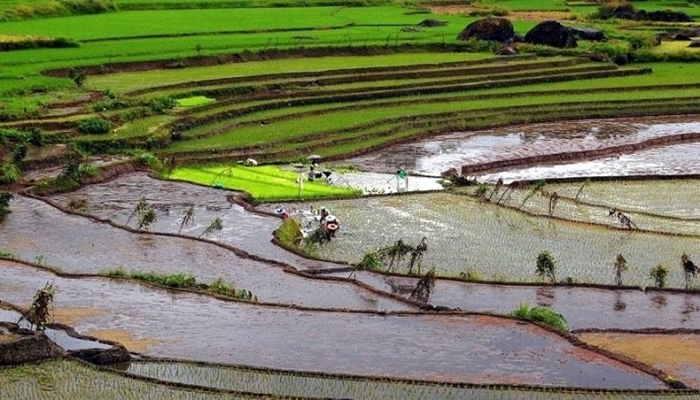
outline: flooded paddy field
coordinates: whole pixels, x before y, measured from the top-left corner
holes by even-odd
[[[570,278],[576,282],[611,284],[614,280],[613,264],[617,255],[622,253],[629,262],[629,269],[624,275],[624,284],[645,287],[653,283],[648,277],[648,269],[660,263],[670,266],[678,265],[682,253],[694,254],[700,251],[698,238],[678,237],[583,225],[531,216],[495,205],[482,203],[469,197],[445,193],[431,193],[412,196],[381,197],[356,200],[342,200],[323,203],[341,220],[341,229],[336,240],[319,247],[319,254],[324,258],[358,263],[366,253],[394,243],[400,239],[415,246],[423,237],[427,237],[428,249],[422,261],[423,271],[435,267],[442,275],[457,276],[472,269],[477,271],[484,280],[507,281],[539,281],[535,269],[536,256],[540,251],[548,250],[557,258],[556,276],[558,281]],[[683,270],[679,268],[671,268],[667,283],[671,287],[684,287]]]
[[[635,143],[653,138],[686,133],[700,133],[700,123],[697,118],[684,116],[625,119],[597,119],[517,126],[479,131],[454,133],[416,142],[393,146],[372,154],[351,159],[350,162],[370,171],[385,172],[393,172],[397,166],[404,165],[410,172],[436,176],[451,168],[459,170],[462,165],[471,165],[488,162],[533,156],[603,148],[612,146]],[[516,179],[504,174],[504,179]],[[557,169],[547,169],[551,172]]]
[[[509,169],[504,171],[485,174],[478,177],[479,181],[494,183],[501,179],[506,183],[521,180],[537,180],[559,178],[614,177],[646,175],[679,175],[700,174],[700,164],[690,160],[697,160],[700,155],[700,143],[691,143],[689,144],[678,144],[644,150],[629,154],[623,154],[586,161],[574,162],[567,164],[548,165]]]
[[[437,279],[430,300],[430,305],[456,308],[472,312],[486,312],[500,314],[508,314],[525,302],[535,306],[547,307],[563,315],[571,330],[588,328],[609,329],[618,328],[632,330],[652,328],[675,329],[700,329],[700,293],[683,293],[618,289],[608,289],[585,287],[553,286],[529,286],[467,282]],[[418,281],[418,277],[394,276],[387,276],[367,271],[356,271],[351,274],[356,279],[379,289],[408,297]],[[329,274],[336,276],[349,277],[349,272]]]
[[[505,195],[505,186],[492,196],[489,191],[488,196],[495,202],[520,209],[543,216],[549,216],[550,199],[556,193],[557,199],[551,215],[559,218],[619,228],[624,227],[615,215],[610,215],[613,208],[621,211],[632,220],[637,229],[673,234],[700,235],[700,210],[696,207],[697,201],[694,197],[700,192],[700,180],[686,179],[682,180],[656,180],[601,182],[556,183],[544,186],[541,192],[532,195],[533,185],[519,189],[511,190]],[[468,193],[474,193],[474,188],[459,189]]]
[[[666,387],[659,379],[596,353],[575,347],[562,337],[530,324],[495,317],[448,315],[385,315],[356,313],[300,311],[282,308],[264,308],[254,304],[224,302],[200,295],[151,289],[135,283],[98,278],[69,279],[4,260],[2,264],[3,277],[0,288],[4,300],[14,304],[26,305],[36,289],[48,281],[53,281],[57,291],[56,308],[89,307],[100,311],[77,318],[74,328],[80,333],[109,339],[109,332],[125,332],[138,339],[150,341],[148,355],[295,370],[464,382],[512,383],[605,388],[660,389]]]
[[[0,367],[0,398],[7,399],[34,399],[38,400],[61,399],[85,399],[89,398],[110,399],[153,399],[198,400],[248,399],[253,397],[226,393],[206,392],[168,386],[137,379],[129,378],[119,374],[95,368],[76,361],[60,360],[53,360],[44,362],[11,367]]]
[[[200,365],[187,363],[142,361],[130,363],[128,371],[130,373],[170,382],[184,383],[231,390],[247,391],[259,393],[276,393],[283,396],[293,396],[307,398],[336,398],[400,400],[405,399],[459,399],[484,398],[553,399],[565,397],[569,399],[589,399],[597,394],[579,391],[549,388],[545,391],[535,388],[482,386],[395,380],[365,377],[335,376],[315,374],[300,374],[287,371],[257,370],[232,366]],[[615,399],[638,398],[665,398],[663,393],[637,392],[633,393],[615,393]]]
[[[214,231],[205,238],[240,248],[251,254],[268,259],[281,260],[300,269],[313,268],[320,268],[323,263],[296,256],[271,243],[272,233],[280,224],[281,219],[274,217],[255,214],[247,211],[242,207],[227,200],[227,196],[239,193],[180,182],[168,181],[151,178],[146,173],[135,173],[122,176],[109,182],[87,186],[75,192],[50,197],[65,207],[73,201],[86,200],[87,204],[82,212],[104,219],[108,219],[119,225],[125,225],[140,199],[145,197],[148,204],[154,207],[157,215],[157,220],[150,230],[154,232],[179,233],[190,236],[199,237],[214,219],[221,218],[223,229]],[[193,222],[181,228],[184,214],[192,206],[194,207]],[[137,223],[133,217],[128,226],[136,227]]]
[[[151,271],[169,274],[183,273],[192,275],[204,283],[210,283],[220,277],[242,289],[250,290],[261,302],[291,304],[312,307],[370,310],[400,310],[411,309],[406,305],[375,294],[352,284],[309,279],[285,272],[281,267],[240,257],[231,251],[214,244],[183,238],[134,233],[79,216],[67,214],[39,200],[17,196],[12,203],[13,212],[6,217],[3,227],[13,234],[0,236],[0,249],[27,261],[38,261],[58,268],[68,273],[82,273],[97,274],[106,270],[122,267],[128,271]]]

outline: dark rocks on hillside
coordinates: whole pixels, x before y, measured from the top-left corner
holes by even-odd
[[[471,23],[458,35],[457,40],[468,40],[473,38],[475,39],[504,42],[513,38],[514,34],[514,29],[512,24],[509,20],[502,18],[485,18]]]
[[[689,41],[693,40],[688,36],[682,33],[678,33],[674,35],[673,35],[672,39],[676,41]]]
[[[69,350],[68,354],[93,364],[100,365],[107,365],[128,362],[131,360],[131,355],[123,345],[118,345],[107,349],[93,349],[73,350]]]
[[[645,12],[643,9],[637,12],[638,19],[643,20],[647,19],[651,21],[672,22],[694,22],[693,18],[687,14],[683,12],[668,10]]]
[[[436,27],[445,26],[449,23],[448,22],[431,19],[426,19],[417,24],[417,25],[421,27]]]
[[[700,48],[700,40],[693,40],[688,46],[688,47],[693,48]]]
[[[523,35],[516,33],[513,37],[513,41],[516,43],[524,43],[525,41],[525,39]]]
[[[572,29],[564,26],[556,21],[545,21],[538,24],[527,33],[525,37],[526,42],[536,44],[541,44],[559,48],[577,48],[577,42]]]
[[[604,34],[600,29],[585,27],[574,26],[570,28],[576,37],[582,40],[597,41],[601,41],[605,39]]]

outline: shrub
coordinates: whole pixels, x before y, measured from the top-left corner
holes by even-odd
[[[13,195],[9,192],[3,191],[4,192],[0,192],[0,221],[2,221],[5,216],[10,213],[10,200],[13,199]]]
[[[5,162],[0,168],[0,184],[9,184],[17,182],[21,176],[21,172],[17,165],[13,162]]]
[[[88,134],[103,134],[107,133],[112,129],[112,125],[110,121],[104,119],[98,118],[92,118],[83,120],[78,123],[78,129],[81,133]]]
[[[303,237],[300,225],[297,221],[291,218],[286,218],[282,223],[280,227],[275,231],[275,235],[280,242],[288,246],[295,247],[299,245]]]
[[[664,288],[666,285],[666,283],[669,272],[668,268],[664,264],[659,264],[656,266],[651,268],[649,272],[649,276],[655,283],[659,288]]]
[[[168,96],[160,98],[149,100],[149,106],[153,112],[161,114],[165,113],[169,110],[175,107],[177,104],[176,100],[171,97]]]
[[[370,252],[364,254],[363,258],[358,265],[358,268],[366,270],[375,271],[382,271],[385,267],[382,261],[382,258],[378,252],[374,251]]]

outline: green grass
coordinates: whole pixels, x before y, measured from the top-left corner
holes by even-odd
[[[191,96],[193,97],[182,98],[177,100],[177,105],[181,107],[195,107],[211,103],[216,101],[215,99],[209,98],[205,96]]]
[[[512,312],[511,315],[527,320],[541,322],[556,329],[563,331],[568,331],[566,320],[562,315],[544,307],[532,307],[527,303],[521,303],[519,307]]]
[[[481,109],[530,105],[562,104],[582,101],[581,96],[577,94],[553,94],[535,98],[529,97],[509,97],[505,96],[501,99],[473,100],[457,100],[453,102],[419,102],[397,106],[331,111],[322,115],[314,115],[296,119],[280,121],[272,124],[240,127],[224,134],[208,138],[178,142],[170,148],[175,151],[192,150],[208,148],[227,148],[260,144],[273,140],[290,139],[311,133],[348,128],[407,115],[414,116],[450,112],[466,112]],[[658,99],[668,98],[670,94],[663,92],[644,92],[618,91],[585,96],[589,102],[615,100]],[[697,96],[697,88],[674,91],[671,97],[676,98]]]
[[[244,191],[250,193],[256,200],[263,201],[294,199],[314,199],[343,196],[348,196],[357,194],[353,189],[327,185],[324,180],[309,182],[304,174],[303,188],[299,194],[299,186],[296,181],[299,176],[297,172],[283,169],[277,166],[264,166],[250,167],[235,165],[231,167],[222,166],[214,167],[185,167],[177,168],[170,174],[169,178],[187,181],[210,186],[220,185],[227,189]]]

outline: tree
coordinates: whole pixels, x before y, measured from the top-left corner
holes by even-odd
[[[50,323],[51,317],[51,313],[53,309],[53,299],[55,292],[54,285],[47,282],[44,288],[36,292],[30,309],[20,317],[19,324],[22,320],[26,320],[31,324],[33,329],[39,330],[43,330],[46,324]]]
[[[666,286],[666,282],[669,272],[668,268],[662,264],[658,264],[657,266],[651,268],[649,272],[650,278],[654,280],[655,284],[660,288],[664,288]]]
[[[623,285],[622,280],[622,273],[628,270],[628,265],[627,261],[622,254],[617,254],[616,260],[614,264],[615,272],[615,284],[619,286]]]
[[[79,69],[71,68],[69,74],[70,77],[76,85],[77,86],[81,88],[87,78],[87,71],[84,69]]]
[[[556,283],[556,276],[555,272],[556,266],[556,260],[552,254],[548,251],[542,251],[537,255],[536,268],[536,272],[543,280],[548,279],[552,283]]]

